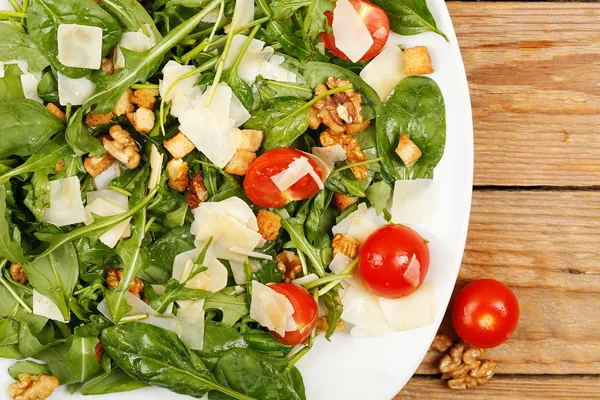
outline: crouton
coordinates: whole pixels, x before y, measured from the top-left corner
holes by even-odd
[[[110,58],[103,58],[101,61],[101,70],[105,73],[109,75],[113,75],[115,72],[114,64],[111,56]]]
[[[66,120],[66,116],[64,112],[58,107],[54,104],[52,103],[48,103],[46,106],[47,109],[55,116],[60,119],[64,121]]]
[[[111,154],[106,153],[103,157],[85,157],[84,162],[84,167],[88,174],[94,178],[101,174],[101,173],[105,171],[115,162],[115,158],[110,155]]]
[[[406,134],[402,133],[400,136],[399,144],[395,151],[402,160],[406,167],[409,168],[421,157],[422,153],[420,149],[410,140]]]
[[[121,96],[116,106],[113,110],[114,114],[117,116],[125,115],[134,111],[134,106],[132,102],[132,98],[133,94],[131,89],[128,88]]]
[[[200,204],[208,199],[208,190],[207,190],[202,177],[200,173],[196,173],[193,178],[189,181],[188,190],[186,198],[187,202],[191,209],[197,208]]]
[[[356,258],[358,256],[360,247],[360,242],[357,240],[345,235],[339,233],[334,236],[332,242],[333,256],[338,255],[336,254],[341,253],[352,259]]]
[[[278,233],[281,226],[281,217],[273,213],[266,210],[260,210],[257,216],[258,230],[262,237],[266,240],[272,241],[277,239]]]
[[[182,158],[188,154],[195,149],[195,145],[181,132],[178,132],[177,134],[163,142],[164,147],[169,151],[174,158],[178,159]]]
[[[255,152],[244,150],[237,150],[232,158],[229,162],[224,168],[225,172],[235,175],[241,176],[245,175],[248,169],[251,164],[257,157]]]
[[[408,76],[430,74],[434,72],[432,65],[432,63],[427,47],[423,46],[418,46],[413,48],[409,48],[404,51],[405,65],[404,73]]]
[[[188,186],[189,182],[188,173],[188,164],[180,159],[172,159],[166,164],[166,169],[168,173],[168,186],[171,188],[180,192],[184,192]]]
[[[155,120],[155,115],[153,111],[145,108],[138,108],[135,112],[126,114],[128,119],[136,131],[140,133],[147,134],[151,131],[154,126]]]
[[[333,200],[335,205],[338,210],[343,211],[345,210],[352,205],[358,202],[358,197],[354,197],[348,196],[334,191],[333,196]]]
[[[110,123],[110,122],[114,116],[114,113],[112,112],[105,114],[99,114],[91,112],[86,115],[85,122],[88,127],[94,127]]]
[[[159,94],[158,90],[140,89],[134,91],[132,101],[135,104],[139,107],[148,109],[153,110],[156,102],[156,98]]]
[[[263,139],[263,131],[258,130],[245,129],[241,131],[243,139],[242,143],[238,146],[237,150],[244,150],[252,152],[256,152],[260,147],[262,143]]]

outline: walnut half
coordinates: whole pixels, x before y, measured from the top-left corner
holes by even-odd
[[[112,290],[116,289],[122,279],[123,273],[123,269],[109,269],[107,273],[106,281],[108,289]],[[136,296],[136,297],[140,298],[144,290],[144,282],[138,278],[134,278],[130,284],[129,288],[129,292]]]
[[[17,262],[12,262],[10,266],[10,273],[11,277],[14,281],[19,283],[24,284],[27,282],[27,276],[21,264]]]
[[[22,374],[18,376],[20,382],[15,382],[9,385],[8,390],[8,394],[11,399],[18,400],[44,400],[50,397],[53,392],[60,385],[58,379],[53,376],[42,375],[34,376],[27,374]]]
[[[288,283],[295,279],[296,275],[302,271],[302,266],[301,261],[298,255],[288,250],[284,250],[284,251],[277,255],[276,259],[277,263],[277,269],[283,272],[283,282]]]
[[[110,155],[122,163],[126,165],[128,169],[133,169],[137,168],[141,160],[138,146],[128,132],[119,125],[115,125],[109,129],[110,138],[105,136],[101,138],[102,145]]]
[[[439,369],[443,374],[441,379],[448,379],[447,385],[450,389],[459,390],[464,390],[474,388],[479,385],[487,383],[493,376],[495,372],[496,362],[489,360],[480,360],[486,350],[470,346],[461,341],[459,341],[451,347],[439,362]],[[443,346],[448,342],[444,341]]]

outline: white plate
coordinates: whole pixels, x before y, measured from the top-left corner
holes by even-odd
[[[447,137],[445,153],[435,172],[435,178],[440,181],[441,206],[431,225],[414,227],[430,242],[431,264],[427,279],[436,281],[437,299],[437,312],[434,324],[417,330],[395,333],[385,338],[353,338],[346,334],[335,334],[329,343],[322,336],[316,340],[314,348],[298,364],[303,375],[309,400],[326,399],[388,400],[395,396],[411,377],[423,358],[442,320],[452,292],[461,263],[467,232],[472,190],[473,162],[473,134],[471,108],[466,77],[456,37],[444,0],[429,0],[428,4],[440,29],[448,36],[450,43],[434,33],[426,33],[408,37],[394,36],[392,40],[407,47],[425,44],[429,49],[435,71],[431,76],[439,85],[445,98],[447,123]],[[103,395],[101,399],[124,400],[163,400],[188,398],[157,388],[148,388],[138,391],[121,394]],[[0,360],[0,393],[5,393],[6,387],[12,380],[5,371],[12,364],[13,360]],[[52,399],[77,399],[90,398],[79,395],[71,396],[63,389],[55,394]],[[3,6],[6,0],[0,0],[0,9],[8,9]]]

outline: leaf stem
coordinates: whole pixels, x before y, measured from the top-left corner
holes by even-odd
[[[338,284],[342,281],[340,280],[338,281],[333,281],[319,290],[318,293],[319,297],[322,296],[332,289]],[[343,274],[351,274],[351,273],[358,263],[358,258],[356,258],[342,271],[340,275]]]
[[[354,277],[350,274],[332,274],[324,277],[311,282],[307,283],[303,285],[305,289],[310,290],[318,287],[324,284],[334,282],[339,283],[341,280]]]
[[[13,8],[16,12],[23,12],[23,10],[21,6],[20,6],[16,0],[8,0],[8,1]]]
[[[8,290],[12,297],[16,298],[15,299],[28,313],[32,313],[32,309],[27,305],[8,283],[4,278],[4,277],[0,276],[0,284],[1,284]]]
[[[129,323],[139,321],[147,318],[150,316],[147,314],[135,314],[137,315],[126,316],[120,319],[119,323]]]
[[[8,20],[12,18],[22,18],[22,19],[26,18],[26,13],[22,12],[15,11],[1,10],[0,11],[0,20]]]
[[[350,169],[357,166],[366,165],[376,163],[383,160],[383,156],[378,158],[370,159],[365,161],[347,164],[347,165],[340,167],[331,172],[329,176],[329,178],[336,175],[345,170]]]
[[[128,197],[131,197],[132,193],[120,187],[112,185],[109,185],[107,188],[118,192]]]
[[[288,362],[288,363],[282,372],[284,375],[290,371],[294,366],[311,348],[311,346],[305,346],[300,350],[293,355]]]
[[[147,84],[133,84],[130,88],[134,90],[138,89],[157,90],[159,89],[159,85],[157,84],[151,84],[145,83]]]

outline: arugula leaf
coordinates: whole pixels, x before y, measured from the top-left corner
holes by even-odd
[[[270,20],[266,26],[266,33],[269,37],[269,41],[279,43],[283,49],[287,54],[294,55],[298,60],[303,61],[311,57],[313,53],[307,49],[305,43],[300,38],[296,37],[292,27],[286,26],[282,22],[275,20]]]
[[[46,71],[42,76],[37,88],[37,93],[40,98],[46,102],[59,103],[58,82],[52,71]]]
[[[89,128],[83,121],[83,108],[79,108],[71,118],[65,133],[66,135],[66,141],[73,150],[76,155],[80,156],[88,153],[92,156],[100,156],[106,153],[106,152],[99,140],[92,136]]]
[[[243,294],[235,296],[232,296],[221,293],[216,293],[205,301],[204,306],[204,310],[220,310],[222,313],[222,323],[228,326],[232,326],[241,318],[249,313],[249,309],[246,300],[246,296]]]
[[[139,382],[132,378],[119,368],[114,368],[108,372],[104,372],[94,377],[83,384],[80,390],[81,394],[85,396],[90,395],[99,395],[113,393],[127,392],[140,389],[149,385]]]
[[[435,20],[433,16],[428,8],[426,0],[373,0],[374,3],[385,10],[388,16],[391,30],[401,35],[413,35],[429,31],[435,32],[448,40],[445,34],[438,29]]]
[[[9,225],[10,226],[6,216],[6,189],[4,185],[0,185],[0,258],[16,262],[25,263],[26,259],[22,248],[21,248],[18,231],[16,228],[11,236]]]
[[[46,211],[50,206],[50,185],[48,175],[52,170],[48,169],[34,172],[30,182],[23,186],[23,190],[28,191],[23,203],[32,213],[37,220],[41,221]]]
[[[325,15],[326,11],[333,11],[334,7],[334,0],[312,0],[306,12],[302,29],[303,36],[306,43],[311,43],[317,39],[320,35],[322,33],[327,31],[328,27],[327,21]]]
[[[439,162],[444,152],[446,136],[446,114],[444,101],[441,91],[436,83],[431,78],[415,76],[406,78],[399,83],[384,103],[381,114],[377,121],[377,130],[376,135],[378,154],[385,159],[381,160],[382,174],[387,180],[432,178],[434,168]],[[422,156],[409,170],[395,152],[401,133],[405,133],[421,150]]]
[[[15,64],[5,65],[0,64],[0,69],[2,69],[4,73],[4,77],[0,78],[0,103],[12,100],[24,98],[21,79],[22,72],[19,66]],[[0,24],[1,25],[8,25],[6,24]]]
[[[372,184],[366,191],[366,197],[375,208],[377,214],[381,214],[382,211],[387,208],[387,204],[392,194],[392,186],[385,181],[380,181]]]
[[[152,287],[146,286],[145,290],[145,294],[150,306],[159,313],[163,313],[167,310],[168,305],[176,301],[199,300],[210,298],[214,293],[204,290],[184,287],[186,286],[173,278],[165,284],[165,292],[160,295],[156,294]]]
[[[194,249],[194,236],[190,231],[189,226],[185,227],[172,229],[164,235],[150,244],[148,248],[151,265],[159,267],[170,272],[172,269],[174,259],[178,254]]]
[[[266,80],[259,76],[256,81],[255,85],[262,100],[264,102],[271,100],[278,97],[295,97],[304,100],[308,100],[312,99],[314,95],[312,89],[306,85],[297,83],[282,82],[276,81]]]
[[[325,335],[326,339],[328,339],[332,336],[336,329],[338,323],[340,319],[343,312],[343,306],[339,294],[339,285],[335,288],[334,288],[323,295],[321,298],[324,304],[328,311],[327,320],[328,324],[328,328]]]
[[[9,102],[0,103],[0,144],[0,158],[14,155],[23,156],[27,156],[38,153],[41,150],[52,135],[64,129],[65,125],[64,122],[55,116],[41,104],[33,100],[27,99],[16,99]]]
[[[127,0],[102,0],[99,4],[102,8],[110,14],[129,32],[135,32],[141,29],[148,37],[151,33],[154,40],[159,40],[162,36],[156,27],[153,20],[144,7],[139,1]],[[151,32],[145,32],[149,28]]]
[[[32,361],[26,360],[28,361],[19,361],[10,367],[9,367],[8,371],[10,375],[13,379],[18,380],[18,376],[22,374],[35,375],[35,376],[42,375],[51,375],[51,373],[47,366]]]
[[[95,314],[90,317],[90,322],[77,326],[74,330],[74,334],[81,337],[92,337],[96,338],[101,335],[102,331],[107,328],[114,325],[114,324],[107,319],[101,314]]]
[[[61,384],[70,384],[83,382],[100,371],[101,367],[100,363],[95,358],[95,348],[99,340],[95,337],[80,337],[76,335],[72,335],[66,342],[40,355],[39,358],[47,362],[47,366],[53,375],[59,380]]]
[[[36,72],[42,70],[49,65],[48,60],[41,53],[32,40],[30,36],[16,28],[15,26],[9,23],[2,23],[0,26],[0,36],[2,39],[0,42],[0,62],[14,61],[19,60],[27,60],[29,71]]]
[[[27,20],[28,30],[32,33],[31,38],[37,47],[54,67],[64,74],[72,78],[80,78],[89,74],[89,69],[67,67],[58,60],[58,46],[57,35],[59,24],[78,24],[98,27],[102,29],[102,56],[107,55],[116,44],[121,36],[122,31],[118,23],[92,0],[36,0],[27,8]]]

